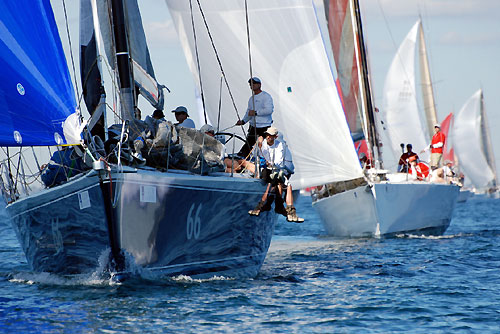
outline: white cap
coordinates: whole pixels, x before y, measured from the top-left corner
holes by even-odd
[[[437,123],[433,126],[436,127],[441,128],[441,125],[438,123]]]
[[[277,128],[276,128],[272,126],[270,127],[264,132],[268,134],[268,135],[275,136],[279,133],[278,132]]]
[[[215,133],[215,130],[213,126],[209,124],[204,124],[200,129],[200,131],[204,133],[208,132],[212,132]]]

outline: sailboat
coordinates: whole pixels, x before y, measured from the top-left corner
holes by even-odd
[[[434,133],[434,126],[437,122],[436,110],[426,51],[424,35],[421,20],[418,20],[400,45],[387,74],[384,89],[384,104],[383,113],[390,144],[395,158],[401,154],[400,143],[412,143],[414,150],[418,152],[428,146]],[[420,113],[417,99],[415,57],[417,42],[419,46],[418,51],[420,67],[421,89],[425,113]],[[425,161],[429,161],[427,152],[420,157]]]
[[[296,172],[290,180],[294,189],[313,187],[322,188],[313,196],[315,206],[329,234],[345,236],[381,235],[411,231],[432,231],[436,233],[443,233],[449,223],[451,212],[446,210],[437,212],[420,209],[446,192],[458,190],[452,187],[440,187],[444,192],[437,192],[431,200],[427,194],[428,190],[425,186],[417,190],[407,184],[390,184],[379,179],[386,177],[381,173],[374,173],[370,180],[366,180],[359,161],[327,55],[318,20],[316,9],[311,1],[301,0],[285,2],[276,0],[234,1],[198,1],[191,6],[187,1],[167,0],[171,13],[187,59],[192,61],[192,72],[196,82],[203,77],[204,86],[205,106],[209,120],[220,120],[220,128],[231,127],[237,120],[238,107],[232,102],[248,98],[247,79],[256,74],[262,81],[262,89],[273,95],[275,107],[273,124],[283,135],[292,154]],[[225,108],[233,109],[236,114],[229,118],[218,117],[218,111]],[[230,90],[225,83],[221,92],[219,83],[222,72],[224,81],[230,82],[237,90]],[[395,200],[400,200],[397,209],[393,207]],[[370,122],[369,128],[374,129],[376,122]],[[415,208],[415,212],[405,210],[410,206]],[[408,218],[413,214],[420,219]]]
[[[251,218],[247,213],[259,200],[266,187],[259,179],[213,171],[207,165],[207,151],[222,148],[216,140],[195,130],[176,128],[167,122],[163,123],[169,131],[168,149],[152,151],[167,157],[154,167],[133,155],[134,139],[138,141],[136,129],[143,124],[133,115],[137,110],[136,92],[147,96],[155,108],[161,108],[160,94],[161,86],[156,82],[149,59],[144,57],[148,52],[145,41],[141,45],[142,23],[136,0],[108,1],[82,0],[82,53],[89,58],[82,66],[83,78],[98,78],[83,82],[92,117],[83,124],[49,0],[22,0],[14,2],[3,2],[0,6],[0,62],[1,66],[0,107],[2,118],[0,125],[0,145],[6,148],[8,159],[2,162],[2,188],[9,216],[29,265],[34,271],[68,275],[88,274],[99,269],[103,261],[112,277],[122,278],[138,270],[145,270],[160,277],[182,274],[200,277],[223,275],[234,277],[254,277],[264,261],[277,219],[273,211]],[[28,154],[42,146],[50,146],[54,157],[72,151],[72,162],[79,161],[83,167],[79,170],[60,161],[58,171],[62,173],[63,181],[35,191],[33,185],[39,182],[41,171],[30,169]],[[116,105],[101,107],[106,95],[102,90],[101,67],[105,53],[109,52],[112,76],[116,78]],[[172,168],[173,150],[183,151],[185,143],[191,143],[194,156],[189,169]],[[116,112],[117,125],[107,127],[102,115],[107,108]],[[98,137],[107,133],[109,138],[104,148]],[[101,131],[91,132],[96,124],[101,124]],[[174,135],[181,139],[174,145]],[[110,139],[115,140],[111,146],[106,145]],[[138,45],[139,54],[132,49]]]
[[[193,6],[187,1],[168,0],[167,3],[187,59],[193,61],[192,72],[196,82],[202,77],[207,116],[213,122],[218,122],[220,129],[231,128],[244,113],[246,103],[234,104],[233,101],[247,101],[251,93],[248,87],[248,80],[251,75],[258,76],[262,82],[262,88],[274,98],[273,124],[283,136],[292,153],[295,171],[290,180],[294,189],[302,189],[332,181],[361,177],[362,173],[345,119],[326,55],[313,4],[308,0],[298,0],[286,2],[278,0],[253,0],[246,6],[246,1],[193,1]],[[244,129],[232,128],[235,133],[244,135]],[[219,116],[219,109],[234,111],[223,113]],[[221,74],[223,77],[223,88],[220,92]],[[197,52],[199,56],[199,67],[196,61]],[[335,143],[331,144],[331,138],[336,138]],[[194,39],[193,28],[196,34]]]
[[[467,183],[470,183],[477,193],[485,193],[494,196],[498,191],[498,183],[495,160],[493,152],[491,139],[486,112],[485,112],[483,91],[480,89],[469,98],[461,109],[456,115],[453,127],[453,145],[455,153],[466,178]]]
[[[329,33],[338,75],[338,83],[351,131],[361,128],[365,136],[368,153],[376,168],[368,169],[366,179],[360,181],[352,180],[326,185],[326,191],[320,193],[313,205],[319,212],[328,233],[337,236],[367,236],[390,235],[405,233],[412,233],[436,235],[442,234],[449,226],[459,187],[453,185],[433,184],[409,179],[407,174],[390,173],[386,170],[380,169],[383,165],[378,132],[378,116],[372,100],[366,50],[364,43],[361,17],[358,0],[331,0],[325,10],[327,16]],[[406,100],[409,96],[411,83],[405,78],[405,83],[399,86],[404,91],[396,94]],[[400,124],[390,124],[385,125],[401,133]]]

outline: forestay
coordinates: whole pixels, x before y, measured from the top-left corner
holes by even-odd
[[[411,143],[415,151],[419,151],[425,148],[429,143],[427,132],[418,109],[415,82],[415,48],[420,21],[418,21],[408,34],[398,50],[393,60],[387,75],[384,87],[384,107],[382,112],[384,116],[392,150],[395,157],[398,157],[401,153],[400,143]],[[426,156],[420,156],[425,160]]]
[[[467,101],[458,114],[456,114],[453,131],[453,142],[455,153],[458,158],[460,165],[466,176],[477,189],[483,189],[492,183],[495,178],[494,172],[489,165],[483,149],[482,134],[483,127],[481,126],[482,120],[481,113],[482,101],[482,92],[480,89]]]
[[[73,88],[54,17],[49,0],[0,1],[0,113],[0,146],[39,146],[74,143],[80,141],[80,128]]]
[[[320,32],[316,15],[311,1],[248,0],[250,47],[253,75],[260,77],[262,81],[262,88],[273,96],[275,109],[273,125],[282,131],[292,153],[296,171],[291,180],[296,189],[342,180],[353,179],[363,175],[353,145],[333,78]],[[209,119],[213,122],[218,121],[219,96],[221,100],[220,130],[232,126],[244,115],[251,92],[247,81],[250,75],[249,56],[244,0],[200,1],[203,12],[227,81],[220,96],[221,70],[197,2],[192,0],[197,42],[195,46],[191,19],[190,2],[185,0],[166,0],[187,58],[197,83],[199,74],[203,82],[205,105]],[[196,46],[199,56],[201,74],[197,73]],[[232,106],[231,93],[238,111]]]

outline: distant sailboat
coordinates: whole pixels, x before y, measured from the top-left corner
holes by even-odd
[[[136,118],[137,93],[142,94],[155,108],[162,108],[161,89],[154,76],[142,28],[142,21],[136,0],[114,1],[82,0],[82,68],[82,79],[87,105],[92,116],[86,128],[82,125],[67,65],[49,0],[3,1],[0,5],[0,83],[0,145],[7,148],[8,159],[2,162],[2,188],[14,229],[29,264],[33,270],[66,275],[86,274],[98,269],[102,260],[108,264],[108,272],[121,278],[140,267],[160,276],[183,274],[201,277],[218,274],[234,277],[254,277],[266,257],[277,215],[267,212],[252,218],[247,213],[259,200],[266,187],[259,179],[219,172],[207,162],[218,162],[218,156],[209,153],[220,153],[221,144],[213,138],[195,130],[175,127],[164,121],[165,146],[153,146],[133,152],[136,142],[141,143],[147,124]],[[70,162],[51,163],[62,178],[60,184],[53,182],[38,192],[32,191],[32,182],[39,182],[42,166],[30,171],[23,146],[53,146],[54,158],[72,151]],[[113,107],[102,105],[106,98],[102,88],[100,62],[107,47],[112,75],[119,99]],[[119,123],[107,129],[101,115],[108,107],[114,111]],[[103,147],[98,138],[90,133],[95,124],[101,124],[100,135],[109,130],[110,138]],[[8,147],[20,148],[15,156],[9,155]],[[77,151],[63,145],[75,145],[83,151],[78,155]],[[145,161],[131,154],[143,152]],[[173,149],[182,155],[174,160]],[[74,165],[77,160],[82,163],[81,168]],[[127,264],[129,260],[136,264],[130,268]]]
[[[443,234],[449,225],[458,191],[457,186],[408,180],[407,174],[391,174],[384,170],[373,168],[367,170],[367,180],[352,180],[326,185],[327,192],[320,193],[313,205],[318,211],[329,234],[339,236],[388,235],[402,233]],[[365,136],[369,155],[374,161],[374,166],[383,165],[376,121],[378,117],[371,97],[370,76],[368,69],[366,50],[363,38],[363,32],[358,0],[331,0],[326,7],[330,36],[341,89],[346,117],[352,131],[361,128]],[[416,102],[411,101],[412,82],[405,77],[405,82],[394,85],[403,88],[403,92],[394,93],[396,97],[401,97],[405,104],[399,110],[416,109]],[[396,132],[404,132],[397,126],[404,126],[402,118],[385,124]],[[421,146],[427,145],[422,137]],[[395,147],[400,152],[399,141]]]
[[[488,122],[484,106],[483,90],[478,90],[473,96],[469,98],[462,108],[456,115],[453,130],[453,144],[454,150],[467,181],[480,193],[494,193],[498,191],[498,181],[495,161]]]
[[[387,74],[384,89],[384,107],[382,111],[390,143],[395,159],[401,154],[401,143],[411,143],[415,151],[418,152],[428,146],[434,133],[434,126],[437,121],[433,90],[427,58],[424,36],[421,22],[419,19],[401,44]],[[419,111],[417,100],[415,57],[417,41],[419,46],[418,58],[420,63],[421,92],[424,104],[424,114]],[[421,159],[428,161],[428,154],[422,154]]]

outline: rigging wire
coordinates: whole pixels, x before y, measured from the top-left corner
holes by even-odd
[[[201,70],[199,58],[198,47],[197,38],[194,20],[193,9],[192,4],[192,0],[189,0],[190,10],[192,28],[194,40],[195,52],[197,65],[199,82],[200,87],[200,91],[202,102],[204,116],[205,124],[207,124],[208,123],[207,118],[203,87],[201,75]]]
[[[215,132],[219,132],[220,128],[220,120],[221,114],[222,96],[222,91],[223,81],[223,77],[221,76],[220,84],[219,89],[219,97],[218,112],[217,127],[217,131]]]
[[[244,1],[245,6],[246,30],[247,34],[248,54],[249,61],[250,83],[252,86],[252,90],[251,88],[252,94],[251,98],[252,100],[252,108],[255,113],[255,96],[253,88],[253,73],[251,53],[250,31],[249,22],[248,11],[247,0]],[[256,114],[254,117],[255,124],[254,129],[254,137],[256,138],[256,142],[258,141],[257,138],[257,125]],[[258,151],[255,149],[256,151],[255,163],[257,166],[258,158]],[[259,168],[256,168],[256,172],[254,176],[259,177]],[[258,147],[254,145],[255,148]]]
[[[216,56],[217,61],[223,77],[235,111],[238,119],[239,120],[241,119],[233,96],[225,73],[222,64],[216,47],[210,30],[203,10],[202,9],[201,5],[200,0],[197,0],[198,6],[204,22],[211,44]],[[243,130],[243,125],[242,128]]]
[[[77,96],[79,96],[79,88],[78,83],[75,66],[75,63],[72,50],[72,45],[70,33],[69,28],[67,13],[65,0],[62,0],[62,1],[64,12],[66,29],[69,45],[70,50],[69,51],[71,57],[72,67],[74,77],[76,92]],[[81,99],[78,99],[78,109],[81,110],[80,107],[80,103]]]

